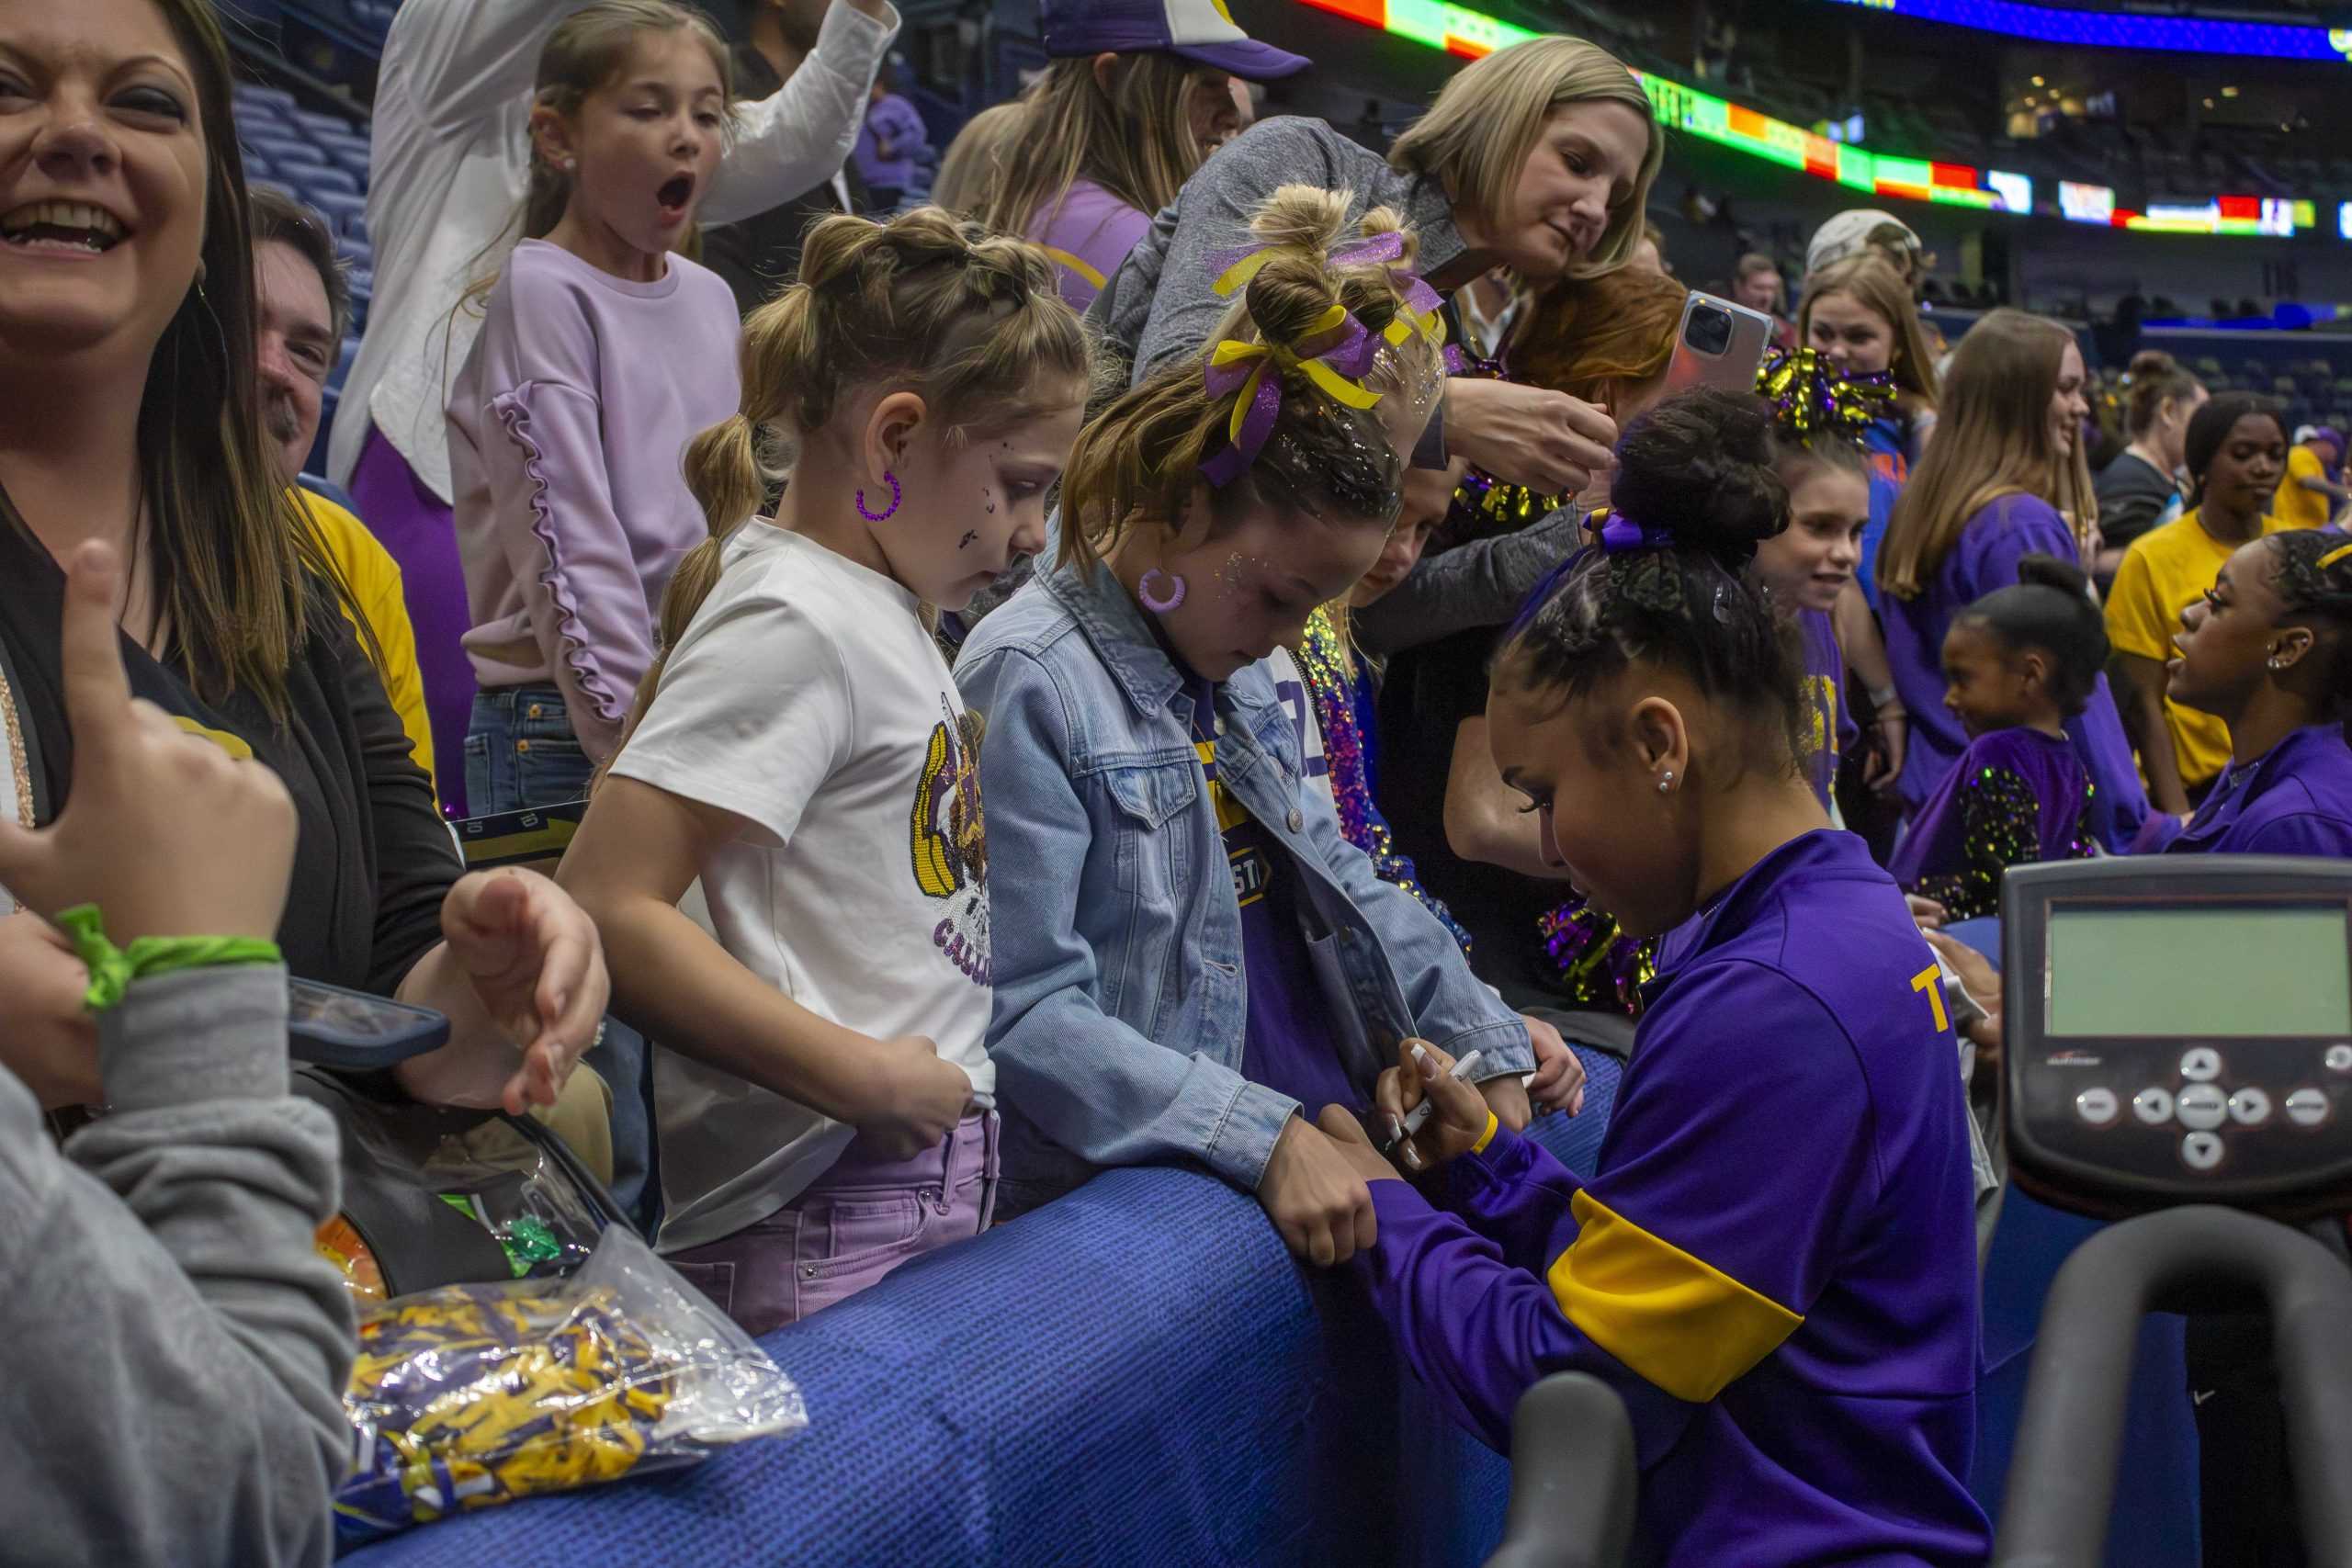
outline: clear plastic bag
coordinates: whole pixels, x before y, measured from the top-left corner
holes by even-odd
[[[356,1468],[335,1495],[338,1543],[346,1548],[456,1512],[695,1463],[718,1446],[798,1430],[808,1423],[799,1390],[763,1350],[623,1226],[607,1231],[585,1266],[570,1278],[447,1286],[392,1300],[362,1317],[358,1355],[344,1401],[356,1435]]]

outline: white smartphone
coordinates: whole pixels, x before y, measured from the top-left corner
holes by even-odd
[[[1732,392],[1753,392],[1758,371],[1771,345],[1774,321],[1770,316],[1729,300],[1694,290],[1686,300],[1666,379],[1667,397],[1703,386]]]

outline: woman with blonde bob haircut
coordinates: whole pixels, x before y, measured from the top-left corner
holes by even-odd
[[[1385,161],[1319,120],[1284,116],[1259,122],[1218,153],[1138,243],[1091,311],[1139,381],[1207,341],[1231,299],[1230,253],[1250,247],[1249,216],[1280,186],[1304,182],[1351,196],[1350,218],[1386,206],[1419,234],[1420,274],[1442,298],[1498,266],[1508,266],[1532,288],[1623,266],[1640,239],[1644,208],[1663,156],[1663,137],[1637,77],[1606,51],[1582,39],[1551,36],[1515,45],[1464,67]],[[1616,426],[1602,412],[1560,392],[1503,382],[1453,378],[1415,466],[1436,467],[1447,450],[1505,479],[1550,493],[1579,491],[1607,462]],[[1493,616],[1506,619],[1518,595]]]
[[[1645,204],[1663,161],[1664,142],[1640,83],[1615,57],[1582,39],[1555,35],[1498,51],[1464,68],[1449,82],[1429,111],[1394,141],[1387,159],[1393,168],[1435,181],[1453,199],[1454,222],[1468,244],[1510,249],[1510,225],[1525,220],[1535,156],[1544,149],[1558,112],[1577,104],[1623,103],[1651,125],[1634,193],[1611,204],[1606,228],[1580,252],[1569,241],[1564,265],[1542,265],[1540,234],[1535,257],[1505,256],[1506,263],[1532,283],[1557,276],[1582,277],[1615,270],[1631,260],[1645,233]]]
[[[1979,597],[2018,581],[2018,561],[2039,552],[2088,566],[2097,536],[2096,504],[2083,449],[2086,371],[2073,333],[2047,319],[2004,308],[1989,313],[1964,336],[1943,380],[1939,430],[1896,505],[1877,567],[1894,682],[1912,722],[1912,737],[1899,791],[1912,808],[1934,790],[1970,739],[1946,705],[1945,636],[1956,616]],[[2104,674],[2088,704],[2066,727],[2096,785],[2093,826],[2111,850],[2128,849],[2149,806]]]
[[[1285,116],[1259,121],[1216,153],[1159,217],[1089,312],[1138,383],[1205,345],[1236,293],[1236,257],[1253,248],[1249,218],[1280,187],[1302,182],[1347,195],[1350,221],[1385,206],[1419,236],[1418,272],[1441,299],[1502,265],[1531,288],[1622,267],[1641,237],[1642,215],[1666,145],[1639,80],[1606,51],[1577,38],[1542,38],[1513,45],[1463,68],[1385,160],[1319,120]],[[1618,427],[1604,410],[1550,389],[1458,376],[1449,378],[1411,466],[1433,469],[1460,457],[1500,479],[1547,494],[1576,494],[1606,468]],[[1501,626],[1551,563],[1524,575],[1498,570],[1486,542],[1428,557],[1380,604],[1385,618],[1408,626]],[[1390,643],[1393,652],[1433,633]]]

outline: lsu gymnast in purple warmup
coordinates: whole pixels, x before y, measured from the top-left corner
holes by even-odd
[[[1966,1115],[1932,959],[1895,886],[1856,837],[1833,830],[1801,767],[1806,726],[1795,632],[1746,578],[1755,547],[1787,522],[1765,414],[1753,400],[1702,391],[1669,402],[1630,427],[1619,447],[1618,516],[1514,631],[1493,670],[1492,744],[1504,776],[1529,797],[1577,885],[1635,934],[1694,925],[1652,985],[1595,1178],[1585,1182],[1497,1122],[1430,1050],[1383,1076],[1376,1119],[1434,1098],[1437,1111],[1401,1154],[1416,1183],[1385,1163],[1345,1114],[1324,1119],[1373,1191],[1378,1238],[1360,1263],[1408,1360],[1460,1420],[1499,1449],[1519,1395],[1551,1371],[1583,1370],[1616,1388],[1631,1413],[1641,1467],[1639,1546],[1646,1561],[1673,1564],[1981,1563],[1988,1525],[1964,1483],[1973,1444],[1978,1318]]]

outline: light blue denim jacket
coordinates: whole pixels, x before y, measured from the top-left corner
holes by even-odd
[[[1017,1210],[1079,1183],[1097,1167],[1189,1158],[1253,1191],[1296,1100],[1243,1077],[1246,1002],[1242,927],[1213,805],[1191,737],[1191,697],[1132,599],[1105,569],[1046,569],[971,633],[956,671],[967,705],[984,716],[980,771],[989,846],[994,1010],[989,1048],[999,1067],[1007,1198]],[[1453,1055],[1482,1050],[1481,1079],[1533,1067],[1524,1023],[1472,975],[1452,936],[1412,896],[1378,879],[1368,858],[1343,838],[1329,795],[1305,783],[1300,737],[1262,662],[1247,667],[1216,688],[1220,782],[1283,844],[1298,868],[1311,966],[1330,1012],[1332,1040],[1352,1080],[1366,1091],[1405,1037],[1427,1038]]]

